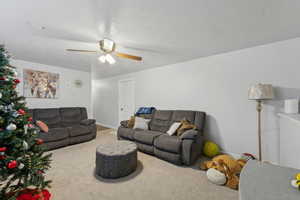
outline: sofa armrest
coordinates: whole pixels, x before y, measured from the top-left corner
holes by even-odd
[[[120,122],[121,127],[128,128],[128,126],[127,125],[129,120],[125,120]]]
[[[190,129],[192,130],[188,130],[183,133],[180,137],[182,139],[189,139],[193,140],[196,139],[199,133],[199,132],[198,130]]]
[[[94,124],[95,124],[96,120],[94,119],[84,119],[86,120],[82,120],[80,123],[81,125],[85,125],[88,126]]]

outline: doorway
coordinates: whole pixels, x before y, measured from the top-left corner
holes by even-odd
[[[129,120],[130,117],[134,115],[135,111],[135,85],[134,80],[130,79],[126,79],[128,80],[120,80],[119,83],[119,122],[123,121],[124,120]]]

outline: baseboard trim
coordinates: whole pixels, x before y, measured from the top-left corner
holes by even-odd
[[[114,127],[114,126],[102,123],[98,122],[96,122],[96,124],[101,126],[113,129],[117,129],[119,127]]]

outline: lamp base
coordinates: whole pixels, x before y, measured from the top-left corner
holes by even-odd
[[[257,107],[256,107],[258,114],[258,144],[259,150],[258,148],[259,152],[259,161],[262,161],[262,157],[261,144],[261,116],[262,106],[262,102],[261,100],[257,100]]]

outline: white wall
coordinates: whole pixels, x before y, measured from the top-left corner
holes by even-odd
[[[235,153],[257,153],[257,126],[256,103],[247,99],[248,86],[261,82],[275,85],[276,99],[265,104],[263,110],[263,149],[265,158],[277,163],[279,154],[278,123],[276,113],[281,110],[282,99],[300,96],[300,55],[300,38],[295,39],[213,56],[153,69],[116,77],[100,80],[94,79],[92,85],[94,93],[93,99],[95,116],[98,122],[115,127],[118,126],[118,80],[132,78],[136,81],[136,107],[143,106],[154,106],[160,109],[184,109],[204,111],[209,115],[206,125],[206,137],[220,144],[224,151]]]
[[[28,98],[26,100],[28,108],[46,108],[69,107],[73,107],[77,106],[86,107],[90,117],[91,113],[91,77],[89,72],[85,72],[76,70],[72,70],[60,67],[47,65],[19,60],[11,60],[10,64],[17,67],[18,75],[21,81],[18,87],[18,90],[22,96],[23,94],[23,69],[30,69],[43,71],[57,73],[60,75],[60,79],[59,86],[60,87],[59,98],[55,99],[50,99]],[[78,79],[82,80],[83,84],[81,88],[76,88],[73,81]]]

